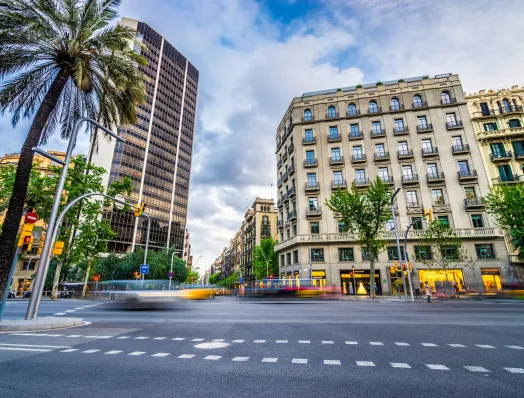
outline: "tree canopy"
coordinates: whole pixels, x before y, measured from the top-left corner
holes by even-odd
[[[253,275],[257,280],[264,279],[268,276],[274,275],[272,276],[278,275],[278,255],[274,249],[276,242],[272,237],[262,239],[260,245],[255,245],[253,249],[253,257],[252,261],[253,267]]]

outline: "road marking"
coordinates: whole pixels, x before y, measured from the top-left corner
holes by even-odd
[[[148,339],[148,337],[144,336],[139,336],[141,337],[137,337],[134,339],[141,340]]]
[[[174,338],[171,340],[176,341],[181,341],[186,339],[184,338]]]
[[[0,347],[0,350],[19,351],[23,351],[42,352],[46,352],[53,351],[50,349],[45,349],[27,348],[9,347]]]
[[[65,310],[66,313],[75,312],[75,310]]]
[[[61,346],[47,345],[43,345],[23,344],[15,344],[1,343],[0,346],[7,346],[26,347],[45,348],[70,348],[70,346]]]
[[[494,346],[490,345],[479,344],[475,344],[477,347],[482,348],[495,348]]]
[[[190,359],[194,357],[196,355],[190,354],[183,354],[177,357],[179,358],[186,359]]]
[[[68,335],[65,337],[76,338],[81,337],[84,335]]]
[[[264,343],[267,341],[265,340],[255,340],[254,343]]]
[[[376,365],[373,362],[369,361],[356,361],[357,366],[369,367],[373,367]]]
[[[211,341],[216,342],[224,342],[225,339],[214,339]]]
[[[339,360],[323,360],[324,365],[341,365],[341,361]]]
[[[62,352],[66,353],[78,351],[80,349],[67,349],[59,351]]]
[[[410,344],[405,342],[395,342],[395,345],[400,346],[410,346]]]
[[[276,363],[278,359],[279,358],[263,358],[261,362],[272,363]],[[299,363],[297,362],[292,362],[295,363]]]
[[[165,357],[171,354],[169,353],[155,353],[157,354],[153,354],[152,357]]]
[[[93,353],[101,351],[97,349],[92,349],[88,350],[82,351],[82,353],[86,353],[88,354]]]
[[[155,337],[154,340],[162,340],[166,339],[166,337]]]
[[[292,358],[292,363],[297,364],[306,364],[308,363],[308,359],[302,359],[294,358],[293,360]]]
[[[310,340],[299,340],[298,343],[301,344],[310,344]]]
[[[53,337],[57,337],[64,336],[64,334],[56,334],[38,333],[11,333],[8,335],[15,336],[42,336]]]
[[[145,352],[137,351],[135,351],[128,354],[130,356],[137,356],[145,354]]]
[[[234,340],[231,342],[236,343],[242,343],[246,340]]]
[[[223,356],[209,355],[204,358],[206,360],[218,360]]]
[[[457,348],[464,348],[467,346],[460,344],[448,344],[449,346]]]
[[[519,373],[524,374],[524,368],[502,368],[511,373]]]
[[[191,340],[192,341],[199,342],[200,341],[204,341],[204,339],[200,338],[196,338]]]
[[[345,344],[350,345],[357,345],[360,344],[356,341],[345,341]]]
[[[103,354],[109,355],[113,355],[123,352],[119,350],[113,350],[111,351],[106,352]]]
[[[422,343],[420,344],[426,347],[437,347],[437,345],[433,343]]]
[[[67,314],[64,312],[59,312],[61,313],[56,313],[53,315],[59,316]]]
[[[473,372],[485,372],[483,373],[492,372],[482,367],[478,366],[462,366],[466,369]]]
[[[506,345],[505,347],[512,349],[523,350],[524,348],[524,347],[520,346],[516,346]]]
[[[322,341],[322,344],[334,344],[334,341]]]
[[[402,368],[411,369],[411,366],[409,364],[405,363],[390,363],[390,365],[394,368]]]
[[[450,370],[449,368],[443,365],[433,364],[426,364],[426,365],[429,369],[436,370]]]
[[[131,337],[129,336],[119,336],[121,337],[117,337],[117,339],[128,339]]]
[[[246,361],[250,358],[248,357],[235,357],[231,360],[234,361]]]
[[[369,342],[370,345],[382,346],[384,344],[381,342]]]
[[[276,343],[279,344],[283,344],[288,343],[288,340],[276,340]]]
[[[74,308],[74,310],[81,310],[84,308],[82,307],[78,307]]]

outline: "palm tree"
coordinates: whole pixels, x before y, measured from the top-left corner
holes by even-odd
[[[137,66],[146,64],[145,59],[129,48],[136,40],[136,33],[133,29],[114,23],[121,0],[0,0],[0,9],[0,114],[8,110],[12,115],[12,122],[15,126],[20,118],[34,117],[21,151],[12,194],[0,238],[0,298],[3,297],[14,252],[17,232],[23,213],[33,156],[32,148],[44,142],[60,127],[62,138],[70,137],[74,123],[81,115],[96,118],[107,127],[137,122],[136,105],[145,102],[145,91],[142,74]]]

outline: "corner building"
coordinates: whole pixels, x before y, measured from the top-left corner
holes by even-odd
[[[398,230],[403,237],[408,224],[421,216],[424,208],[432,208],[435,218],[450,225],[463,240],[466,250],[475,263],[472,268],[457,269],[454,274],[459,292],[470,290],[482,292],[500,288],[500,284],[482,280],[483,272],[503,279],[509,275],[509,260],[502,232],[486,212],[480,198],[490,190],[461,84],[457,75],[447,74],[430,78],[425,76],[308,93],[293,99],[278,128],[276,136],[278,179],[279,243],[275,250],[279,253],[280,277],[287,279],[315,279],[317,284],[338,286],[344,294],[367,294],[366,288],[357,289],[361,281],[364,288],[369,282],[369,255],[357,244],[355,236],[346,232],[344,226],[324,204],[335,188],[348,188],[353,182],[364,190],[378,176],[393,189],[402,188],[396,199]],[[398,284],[393,265],[398,259],[392,219],[382,233],[388,244],[376,263],[377,292],[384,295],[396,294]],[[443,291],[444,274],[416,262],[416,257],[425,255],[419,239],[423,225],[417,224],[408,234],[408,252],[412,261],[415,279],[429,283],[435,293]],[[311,256],[312,269],[310,273],[309,252]]]
[[[120,126],[119,133],[127,142],[116,142],[112,156],[109,184],[126,176],[132,178],[133,190],[127,201],[135,204],[146,202],[146,213],[151,216],[150,248],[173,247],[181,251],[184,247],[191,165],[193,142],[195,123],[199,72],[181,53],[162,36],[145,23],[123,17],[121,24],[132,27],[138,31],[138,40],[144,47],[136,46],[135,50],[147,59],[148,65],[140,66],[145,76],[145,84],[147,95],[146,103],[137,107],[138,121],[136,125]],[[109,250],[120,252],[133,251],[136,245],[144,245],[147,225],[142,219],[134,218],[133,213],[109,212],[104,215],[110,220],[112,229],[117,233],[117,237],[109,243]]]

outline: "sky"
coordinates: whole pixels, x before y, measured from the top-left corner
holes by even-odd
[[[123,0],[119,15],[144,21],[162,35],[193,63],[200,73],[198,101],[189,202],[188,228],[192,237],[192,252],[202,274],[208,268],[240,227],[245,212],[257,197],[276,199],[276,170],[275,141],[276,129],[292,99],[305,92],[414,76],[459,73],[465,92],[471,93],[482,89],[524,85],[522,39],[524,32],[522,1],[515,0],[315,0]],[[32,120],[23,120],[13,127],[7,114],[0,118],[0,154],[19,151]],[[56,133],[45,146],[49,149],[63,149],[66,145]],[[85,135],[78,140],[75,153],[87,153],[88,139]]]

